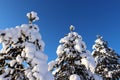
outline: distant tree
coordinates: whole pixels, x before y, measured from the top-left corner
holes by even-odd
[[[89,70],[88,71],[86,67],[83,63],[82,65],[82,59],[84,55],[90,53],[88,52],[90,51],[86,50],[86,46],[84,42],[83,40],[82,42],[82,37],[75,32],[73,32],[74,28],[75,27],[71,25],[70,27],[70,31],[72,31],[65,36],[65,37],[60,40],[60,45],[58,47],[56,52],[58,57],[57,57],[55,61],[51,61],[49,64],[49,71],[53,71],[52,72],[55,78],[55,80],[95,80],[92,74]]]
[[[43,53],[44,49],[44,42],[43,42],[40,34],[39,33],[39,29],[37,25],[31,23],[34,21],[39,19],[38,18],[37,13],[36,13],[32,11],[33,12],[31,12],[27,14],[28,18],[31,16],[35,19],[30,19],[30,24],[23,24],[19,27],[18,25],[16,28],[12,28],[0,31],[0,43],[2,43],[2,48],[0,52],[0,80],[54,80],[54,79],[50,73],[49,71],[48,73],[47,56]]]
[[[96,73],[103,77],[104,80],[119,80],[120,76],[120,68],[119,55],[112,49],[108,47],[108,43],[107,42],[103,40],[102,36],[98,36],[96,42],[95,40],[95,45],[93,45],[93,49],[94,49],[92,53],[93,56],[95,60],[96,64],[95,73]]]

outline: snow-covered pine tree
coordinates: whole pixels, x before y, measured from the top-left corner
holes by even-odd
[[[74,28],[75,27],[71,25],[70,28],[71,32],[66,35],[65,37],[60,40],[60,45],[58,47],[56,52],[58,57],[57,56],[56,60],[49,62],[49,71],[53,71],[52,72],[55,78],[55,80],[94,80],[94,78],[90,71],[88,71],[84,64],[83,65],[81,59],[86,56],[84,54],[90,53],[88,52],[90,51],[86,50],[86,46],[84,42],[83,40],[82,42],[82,37],[80,35],[79,36],[77,32],[73,32]]]
[[[27,16],[29,20],[29,24],[23,24],[20,26],[15,27],[17,28],[12,28],[0,31],[0,43],[2,43],[2,49],[0,51],[0,80],[54,80],[54,78],[50,72],[48,72],[47,58],[48,58],[44,53],[44,46],[45,46],[40,34],[39,33],[39,27],[36,25],[31,23],[34,21],[39,19],[36,12],[33,11],[29,13],[28,12]]]
[[[92,53],[93,56],[95,60],[96,64],[95,73],[96,73],[103,77],[104,80],[119,80],[120,76],[120,66],[119,57],[117,53],[112,49],[108,47],[108,43],[107,42],[103,40],[102,36],[97,36],[97,38],[95,42],[95,45],[93,45],[93,49],[94,49]]]

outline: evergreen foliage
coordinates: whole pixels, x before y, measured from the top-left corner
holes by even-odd
[[[119,80],[120,76],[120,67],[119,56],[113,49],[108,47],[108,43],[107,42],[103,40],[102,36],[98,36],[96,42],[95,40],[95,45],[93,45],[93,49],[94,49],[92,53],[92,54],[95,59],[96,64],[95,73],[99,74],[100,75],[105,79],[103,80]]]

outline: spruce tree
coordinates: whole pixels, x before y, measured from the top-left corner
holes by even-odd
[[[17,28],[12,28],[0,31],[0,41],[2,44],[2,48],[0,52],[0,80],[54,80],[52,76],[48,70],[47,59],[47,55],[44,54],[44,43],[39,32],[39,27],[36,25],[31,23],[34,21],[39,19],[36,12],[31,11],[33,12],[28,13],[27,16],[29,20],[29,24],[23,24],[20,26],[15,27]]]
[[[58,47],[56,52],[58,57],[57,56],[56,60],[50,62],[49,65],[49,71],[53,71],[52,72],[55,78],[55,80],[94,80],[94,78],[90,71],[88,71],[84,64],[83,65],[81,59],[82,59],[84,54],[88,53],[89,51],[86,50],[86,46],[84,42],[83,40],[82,42],[82,37],[80,35],[79,36],[77,32],[73,32],[74,28],[75,27],[71,25],[70,28],[70,33],[69,33],[63,38],[59,41],[60,43],[60,45]]]
[[[93,56],[95,60],[96,64],[95,73],[96,73],[103,77],[104,80],[119,80],[120,76],[120,67],[119,56],[113,49],[108,47],[108,43],[107,42],[103,40],[102,36],[97,36],[97,38],[95,42],[95,45],[93,45],[93,49],[94,49],[92,53]]]

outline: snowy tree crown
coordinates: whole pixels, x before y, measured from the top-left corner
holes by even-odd
[[[0,51],[0,62],[1,60],[0,67],[0,80],[52,80],[54,79],[48,70],[47,59],[48,59],[47,55],[44,54],[44,47],[45,45],[43,41],[40,33],[39,32],[39,28],[36,24],[32,24],[32,21],[38,20],[39,19],[37,15],[37,13],[32,11],[32,12],[27,14],[27,15],[30,20],[30,24],[23,24],[20,26],[16,26],[16,28],[12,28],[0,31],[0,43],[2,43],[2,47],[3,47]]]
[[[28,16],[29,22],[31,25],[33,21],[34,23],[35,21],[40,19],[38,18],[40,17],[38,17],[36,12],[32,11],[31,12],[26,14],[27,18]]]
[[[73,52],[71,51],[75,49],[77,52],[83,53],[81,52],[86,50],[86,46],[84,41],[82,41],[82,37],[80,35],[79,36],[77,32],[71,32],[67,34],[64,38],[60,39],[59,43],[60,42],[61,43],[58,47],[56,52],[58,56],[59,56],[64,53],[65,50],[65,53],[68,53]],[[74,28],[71,24],[70,29],[73,30],[74,30]]]

